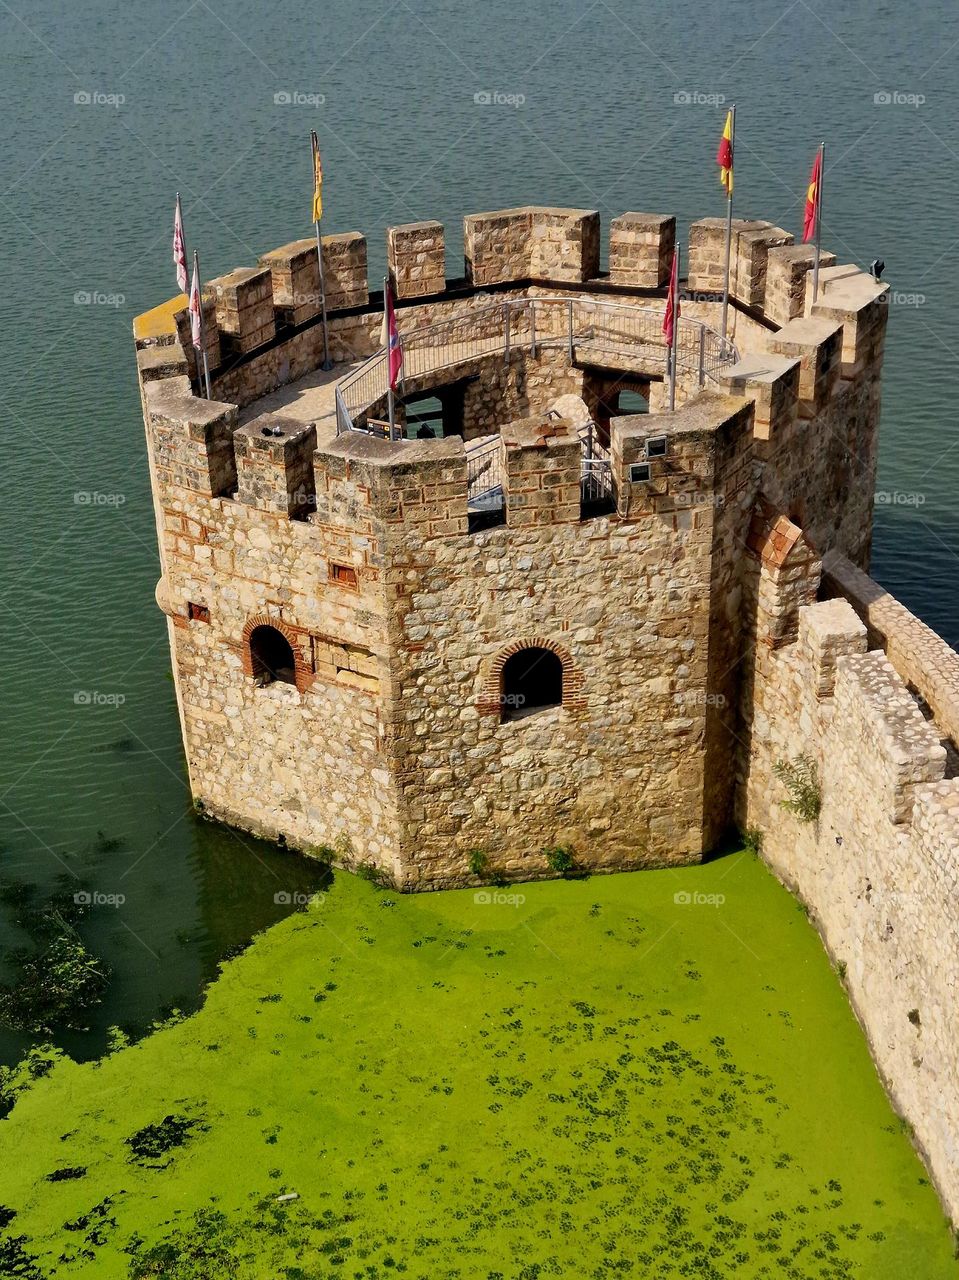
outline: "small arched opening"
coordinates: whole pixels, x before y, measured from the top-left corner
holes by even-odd
[[[294,651],[290,643],[280,630],[264,623],[255,627],[249,635],[250,658],[253,676],[257,684],[262,685],[277,681],[292,684],[296,683]]]
[[[524,717],[549,707],[561,705],[563,696],[563,664],[558,655],[550,649],[529,646],[508,657],[502,669],[501,704],[501,721],[507,721]]]

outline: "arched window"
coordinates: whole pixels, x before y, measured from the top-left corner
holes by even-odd
[[[536,711],[561,704],[563,695],[563,664],[558,655],[547,648],[528,647],[508,657],[502,669],[501,706],[501,719],[505,721],[520,718]]]
[[[295,684],[295,656],[291,644],[279,630],[269,625],[258,625],[251,632],[249,638],[250,654],[253,676],[258,684],[266,684],[274,681],[278,681]]]

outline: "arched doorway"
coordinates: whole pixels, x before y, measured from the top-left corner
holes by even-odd
[[[255,627],[250,634],[249,642],[252,673],[257,683],[262,685],[276,681],[292,684],[296,684],[294,651],[286,637],[275,627],[264,624]]]
[[[558,655],[551,650],[539,647],[529,647],[518,651],[509,657],[502,668],[501,687],[501,720],[506,721],[521,718],[552,706],[561,705],[563,694],[563,664]]]

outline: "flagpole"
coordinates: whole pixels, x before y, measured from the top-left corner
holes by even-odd
[[[675,285],[672,297],[672,321],[673,329],[671,349],[669,397],[669,412],[675,411],[676,377],[678,345],[679,321],[678,310],[679,276],[681,260],[681,251],[678,243],[674,249],[675,261],[674,265]]]
[[[724,284],[721,331],[723,342],[727,340],[727,325],[730,279],[732,234],[732,214],[733,202],[734,170],[730,170],[730,185],[727,195],[727,214],[725,248]],[[735,164],[735,137],[736,105],[732,104],[730,108],[730,148],[733,164]]]
[[[325,293],[325,280],[320,219],[314,219],[320,289],[324,356],[321,367],[324,371],[328,371],[333,367],[329,355],[329,343],[326,300]],[[315,131],[311,131],[311,143],[314,184],[314,210],[316,201],[316,190],[318,139]]]
[[[395,432],[395,398],[392,384],[390,343],[391,339],[389,321],[389,274],[384,279],[383,294],[384,316],[384,328],[386,332],[386,352],[387,356],[386,367],[388,387],[388,418],[390,430],[390,440],[394,440]]]
[[[212,399],[205,335],[205,323],[203,309],[202,287],[199,269],[198,251],[194,250],[194,270],[199,296],[198,318],[204,379],[207,399]]]
[[[814,304],[818,298],[821,248],[821,219],[825,142],[820,142],[817,187],[815,195],[816,205],[816,223],[815,256],[812,300]]]
[[[179,190],[176,194],[176,214],[175,212],[176,223],[179,227],[182,241],[182,247],[184,259],[184,272],[186,267],[185,261],[186,259],[186,252],[185,231],[183,221],[181,201]],[[189,281],[187,281],[187,288],[189,288]]]

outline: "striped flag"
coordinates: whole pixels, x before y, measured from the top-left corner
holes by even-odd
[[[188,278],[185,246],[180,198],[177,192],[175,211],[173,245],[173,260],[175,265],[177,284],[182,293],[187,290]]]
[[[381,333],[381,345],[389,350],[389,386],[391,391],[395,391],[403,363],[403,351],[397,326],[391,286],[387,278],[384,289],[384,315]]]
[[[313,205],[312,219],[315,223],[321,221],[322,215],[322,164],[316,131],[311,132],[313,158],[314,178]]]
[[[820,211],[821,166],[822,158],[822,153],[820,148],[816,153],[807,190],[802,241],[805,243],[815,239]]]
[[[675,248],[673,258],[667,302],[662,327],[668,346],[672,347],[675,335],[675,327],[681,313],[678,285],[678,249]]]
[[[725,125],[716,156],[716,161],[721,170],[720,181],[726,191],[728,197],[732,197],[734,180],[733,169],[733,113],[731,109],[727,114]]]
[[[189,308],[191,324],[191,339],[193,347],[199,352],[202,347],[201,299],[198,276],[198,264],[195,258],[193,275],[189,297]]]

